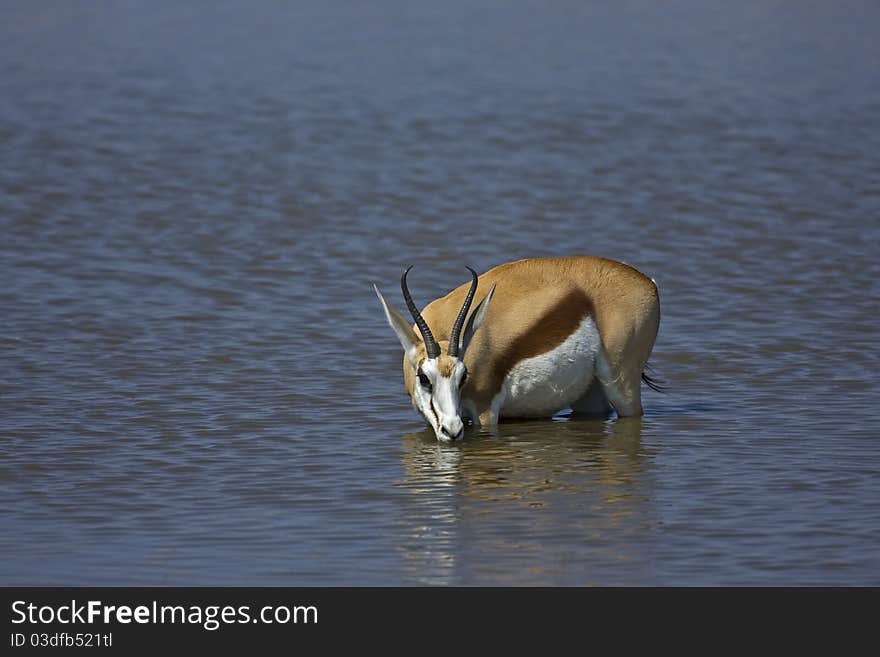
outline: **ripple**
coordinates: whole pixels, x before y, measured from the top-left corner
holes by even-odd
[[[612,5],[583,12],[545,10],[538,31],[528,2],[482,7],[477,18],[366,5],[340,11],[320,3],[206,13],[164,0],[113,14],[113,30],[65,5],[38,12],[21,3],[0,27],[8,57],[0,77],[0,175],[0,312],[0,584],[461,584],[877,584],[878,490],[876,309],[880,150],[872,7],[830,17],[821,8],[795,21],[754,1],[712,10],[686,1],[672,13],[638,2],[639,22]],[[416,297],[423,303],[459,285],[463,262],[482,270],[517,257],[591,252],[633,263],[660,282],[664,320],[651,363],[670,391],[644,393],[646,414],[640,422],[515,422],[441,446],[412,410],[401,381],[399,344],[382,317],[369,283],[393,295],[403,266],[417,263]],[[750,47],[731,59],[729,45],[746,34]]]

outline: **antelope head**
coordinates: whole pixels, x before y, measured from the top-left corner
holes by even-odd
[[[401,288],[405,302],[418,330],[418,334],[414,331],[410,322],[388,304],[384,297],[374,284],[374,289],[383,307],[387,320],[397,336],[405,352],[404,365],[404,380],[413,405],[435,432],[440,441],[455,440],[463,435],[464,425],[461,416],[461,390],[467,380],[468,372],[464,362],[464,354],[474,334],[484,319],[495,286],[470,316],[465,327],[465,323],[478,285],[477,273],[468,266],[472,279],[469,291],[449,333],[449,340],[436,341],[430,328],[415,304],[407,286],[407,275],[413,266],[409,266],[401,277]]]

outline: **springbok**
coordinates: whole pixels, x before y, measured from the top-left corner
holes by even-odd
[[[468,266],[472,279],[419,311],[407,287],[408,268],[401,277],[402,294],[415,323],[415,328],[387,302],[377,287],[373,286],[389,322],[404,349],[403,373],[405,385],[414,405],[441,440],[454,440],[464,433],[464,419],[492,427],[502,418],[544,418],[569,407],[576,413],[609,414],[612,407],[620,417],[642,415],[641,381],[656,389],[655,383],[643,373],[660,325],[659,295],[654,281],[626,264],[598,257],[578,256],[528,259],[502,264],[479,276]],[[467,316],[475,299],[477,308]]]

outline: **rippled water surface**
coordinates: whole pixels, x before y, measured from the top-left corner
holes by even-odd
[[[0,30],[0,584],[848,584],[880,584],[880,488],[878,306],[880,295],[880,12],[873,2],[528,2],[426,3],[217,2],[209,5],[161,2],[5,2]],[[466,263],[482,270],[522,256],[588,253],[624,260],[658,280],[664,317],[652,361],[669,392],[645,391],[642,421],[558,420],[509,424],[442,446],[424,429],[402,390],[399,347],[370,288],[374,281],[401,305],[396,280],[409,263],[415,297],[422,304],[466,280]]]

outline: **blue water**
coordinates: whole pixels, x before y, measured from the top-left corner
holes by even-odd
[[[0,584],[247,584],[260,585],[429,584],[765,584],[880,585],[880,468],[877,310],[880,274],[880,11],[873,2],[607,3],[450,2],[432,6],[409,3],[227,2],[185,6],[160,2],[6,2],[0,24],[0,473]],[[399,347],[369,286],[375,281],[402,308],[395,282],[407,264],[415,299],[423,304],[467,280],[466,264],[481,270],[522,256],[588,253],[624,260],[658,280],[663,318],[652,362],[668,393],[644,392],[646,416],[635,422],[573,420],[514,423],[441,446],[412,410],[402,384]]]

